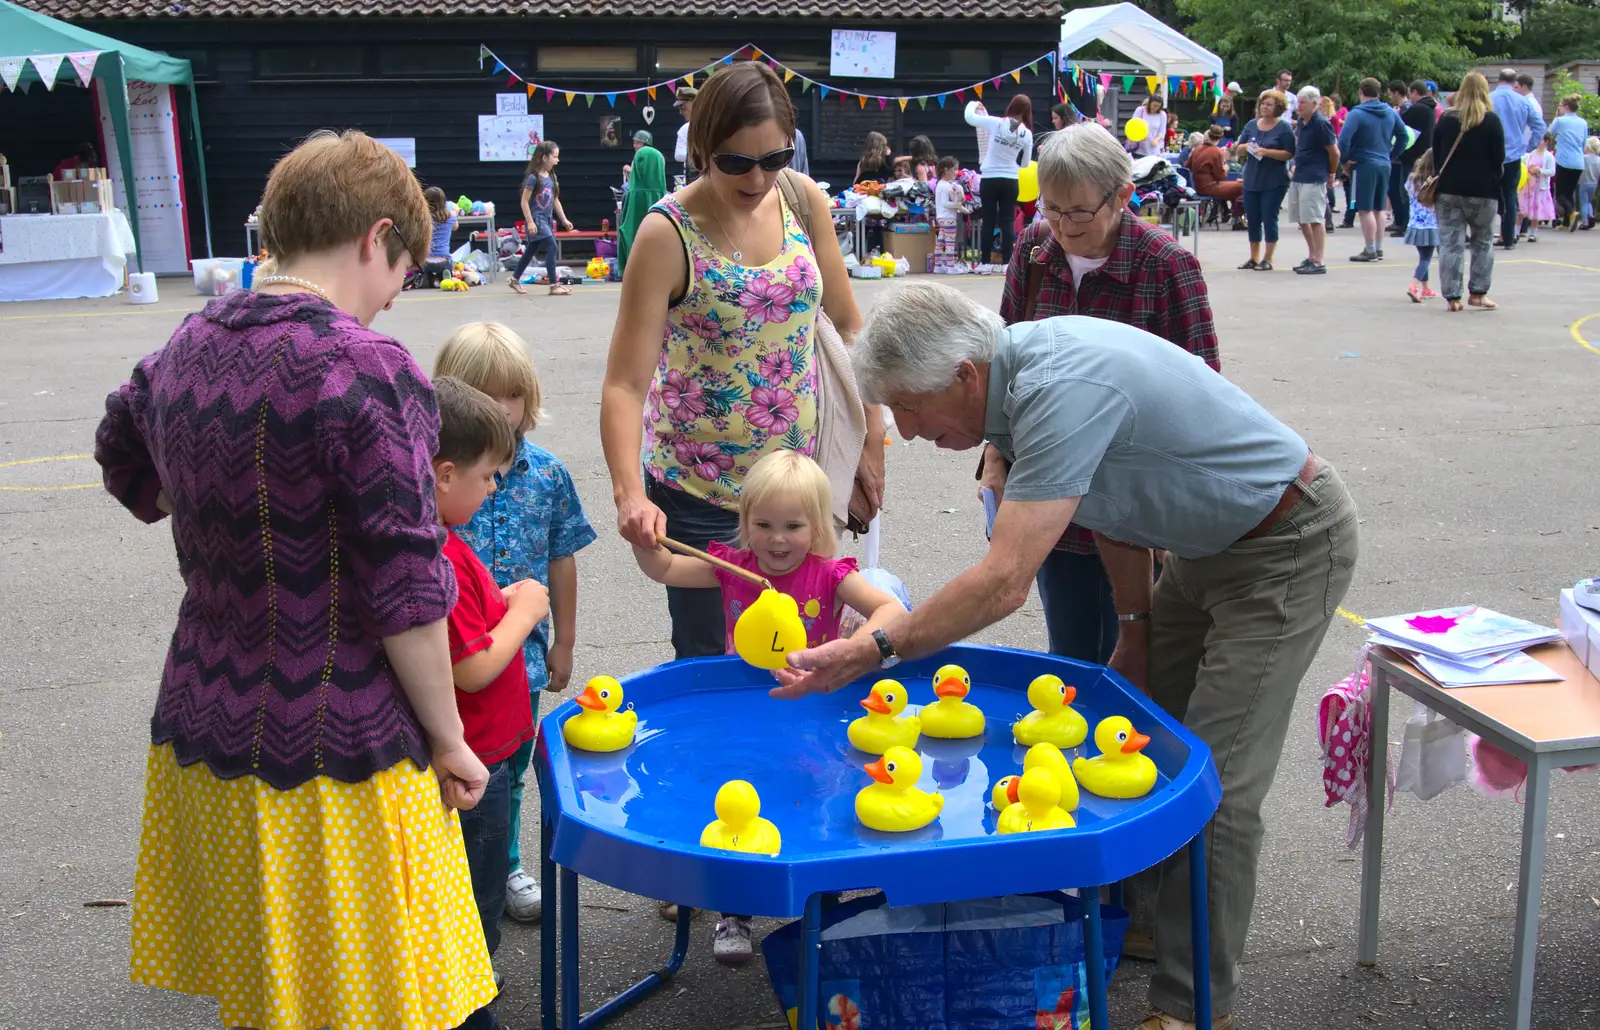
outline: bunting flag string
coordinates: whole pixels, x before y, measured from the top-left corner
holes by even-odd
[[[803,95],[815,86],[823,100],[831,93],[838,93],[842,104],[854,96],[864,110],[868,100],[876,100],[881,111],[893,100],[904,111],[909,102],[916,101],[923,110],[929,100],[935,100],[942,109],[950,96],[963,103],[969,89],[981,98],[986,85],[999,91],[1005,76],[1020,84],[1024,72],[1037,76],[1041,63],[1055,68],[1056,55],[1053,50],[993,77],[955,89],[923,94],[885,95],[859,92],[824,83],[786,66],[768,53],[749,43],[700,69],[666,80],[623,90],[599,91],[567,90],[524,79],[515,72],[487,46],[480,44],[479,68],[492,61],[491,74],[507,76],[509,86],[523,86],[531,99],[542,91],[548,103],[559,93],[570,107],[576,97],[583,97],[587,106],[592,106],[596,97],[603,97],[613,109],[619,92],[637,106],[639,92],[644,92],[653,102],[659,90],[675,90],[680,84],[695,87],[697,78],[705,79],[720,66],[730,65],[737,59],[762,60],[787,83],[799,78]],[[1090,74],[1082,71],[1078,83],[1081,92],[1092,92],[1085,88],[1085,80],[1092,81]],[[1102,80],[1109,86],[1110,74],[1101,74]]]

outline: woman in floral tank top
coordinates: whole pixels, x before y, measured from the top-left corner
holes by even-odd
[[[690,138],[691,164],[706,171],[695,183],[661,201],[641,223],[624,281],[602,400],[602,437],[612,477],[621,536],[651,549],[660,533],[697,546],[736,542],[738,495],[746,472],[765,454],[777,450],[815,453],[819,389],[814,327],[823,309],[847,339],[861,324],[823,193],[812,183],[810,224],[785,203],[776,181],[794,153],[794,111],[786,90],[769,67],[746,61],[716,74],[698,96]],[[676,658],[721,654],[725,651],[720,591],[667,588]],[[881,415],[869,407],[867,436],[851,510],[870,518],[881,502],[883,475]]]

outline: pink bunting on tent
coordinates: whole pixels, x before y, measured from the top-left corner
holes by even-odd
[[[998,76],[992,80],[992,84],[995,89],[999,89],[1001,86],[1001,80]]]
[[[1111,73],[1103,72],[1099,74],[1101,85],[1104,87],[1109,88],[1111,84]]]
[[[102,51],[85,51],[76,53],[70,53],[65,56],[77,74],[82,85],[87,88],[91,83],[96,63]]]
[[[878,100],[880,110],[885,110],[887,103],[887,98],[879,97]]]
[[[546,88],[544,92],[545,92],[545,99],[549,101],[553,100],[555,93],[554,89]]]

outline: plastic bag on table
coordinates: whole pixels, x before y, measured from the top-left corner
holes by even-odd
[[[467,256],[464,263],[484,274],[490,273],[494,266],[493,259],[484,251],[472,250]]]
[[[901,579],[879,565],[882,532],[881,514],[874,517],[869,524],[865,539],[863,559],[860,574],[872,586],[892,596],[909,611],[912,605],[909,593]],[[868,617],[847,605],[842,608],[839,621],[840,638],[848,638],[864,625]]]
[[[909,260],[905,257],[901,256],[896,258],[896,276],[906,276],[911,274],[911,268]]]
[[[452,264],[465,262],[472,251],[470,242],[465,242],[458,249],[451,253],[450,258]]]
[[[1451,721],[1419,702],[1414,702],[1414,712],[1404,728],[1397,778],[1397,789],[1411,792],[1423,800],[1431,799],[1452,785],[1466,779],[1467,742],[1465,732]]]

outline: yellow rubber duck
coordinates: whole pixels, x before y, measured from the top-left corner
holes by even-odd
[[[1050,743],[1061,749],[1076,747],[1086,739],[1088,730],[1086,719],[1069,706],[1076,696],[1075,688],[1067,685],[1057,675],[1047,674],[1035,678],[1030,684],[1027,693],[1028,701],[1035,710],[1013,724],[1014,739],[1025,747],[1042,742]]]
[[[991,804],[998,812],[1002,812],[1011,805],[1016,803],[1018,799],[1016,792],[1019,775],[1008,775],[995,782],[991,794]]]
[[[588,681],[584,690],[575,700],[584,710],[566,721],[561,729],[567,743],[577,749],[594,752],[609,752],[621,750],[633,742],[638,715],[632,710],[618,711],[623,701],[623,690],[617,679],[607,676],[597,676]]]
[[[1060,791],[1059,806],[1070,812],[1078,809],[1080,802],[1079,790],[1068,761],[1060,749],[1050,743],[1040,743],[1032,746],[1025,755],[1023,763],[1023,773],[1039,767],[1051,772]]]
[[[1095,742],[1101,753],[1095,758],[1077,758],[1071,768],[1083,788],[1098,796],[1117,799],[1130,799],[1140,797],[1152,790],[1157,778],[1157,769],[1152,760],[1140,752],[1151,741],[1148,736],[1136,733],[1128,719],[1114,715],[1101,721],[1095,729]]]
[[[905,832],[922,828],[935,820],[945,806],[942,795],[922,791],[914,786],[922,775],[922,762],[916,752],[906,746],[891,746],[876,762],[865,765],[865,771],[876,781],[859,791],[854,802],[858,820],[870,829],[888,832]]]
[[[707,825],[700,838],[701,846],[772,856],[777,856],[781,847],[781,834],[773,823],[759,816],[760,799],[753,785],[743,780],[730,780],[719,788],[714,801],[714,808],[718,818]]]
[[[907,702],[907,691],[900,682],[886,678],[875,684],[867,696],[860,703],[869,713],[850,722],[847,732],[850,743],[859,750],[872,754],[882,755],[895,746],[914,749],[921,733],[921,723],[918,716],[901,716]]]
[[[933,704],[922,708],[919,715],[922,733],[930,737],[945,739],[966,739],[983,735],[985,728],[985,716],[980,708],[964,700],[971,688],[971,678],[963,668],[954,664],[943,666],[936,671],[932,680],[933,691],[938,700]]]
[[[997,826],[997,833],[1004,834],[1072,828],[1076,825],[1071,815],[1059,805],[1061,791],[1055,775],[1046,768],[1038,767],[1024,772],[1018,779],[1016,790],[1019,799],[1001,813]]]
[[[784,667],[787,654],[805,649],[807,645],[806,629],[800,617],[798,605],[794,597],[766,588],[737,619],[734,629],[735,652],[750,665],[770,670]]]

